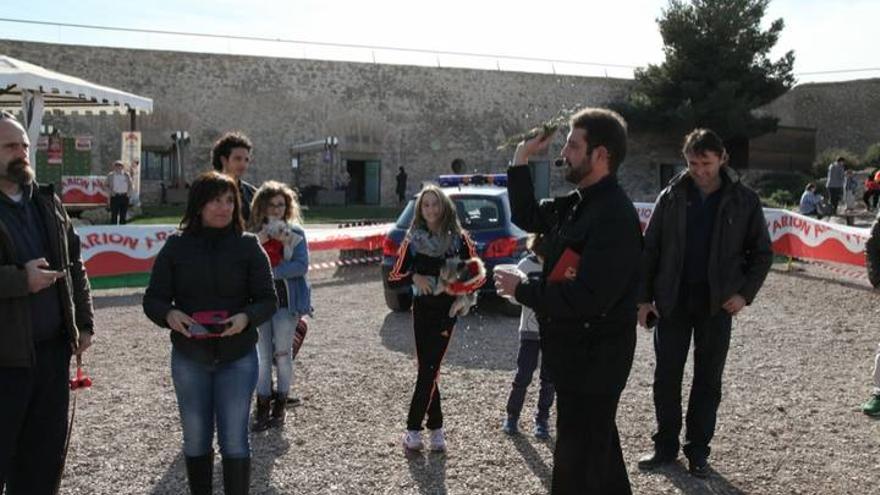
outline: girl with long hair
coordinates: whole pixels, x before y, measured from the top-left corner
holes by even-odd
[[[250,448],[248,436],[248,423],[251,398],[257,379],[257,327],[272,316],[277,304],[269,263],[255,235],[244,232],[237,186],[231,177],[212,171],[201,174],[190,187],[186,209],[180,225],[180,232],[169,237],[157,256],[143,300],[144,313],[158,326],[169,329],[172,344],[171,373],[180,412],[187,476],[192,495],[208,495],[212,494],[213,444],[215,424],[222,458],[224,491],[227,495],[248,494],[250,474]]]
[[[268,180],[257,190],[252,204],[248,230],[258,235],[261,243],[270,260],[279,306],[272,318],[259,327],[258,353],[259,359],[259,375],[257,385],[257,402],[252,430],[261,431],[274,426],[283,426],[285,419],[285,407],[292,383],[293,369],[292,347],[295,329],[301,318],[312,313],[309,284],[306,279],[309,263],[309,252],[296,193],[284,183]],[[277,370],[276,393],[272,393],[272,375],[273,361]]]
[[[398,258],[388,277],[391,286],[412,285],[415,294],[412,310],[418,369],[417,380],[410,404],[406,432],[403,438],[404,449],[421,450],[424,446],[420,435],[427,414],[426,426],[430,431],[429,449],[440,453],[446,450],[439,383],[439,368],[453,332],[457,317],[448,314],[456,297],[446,292],[435,294],[441,270],[449,259],[469,260],[477,257],[475,246],[469,236],[460,225],[453,202],[439,187],[428,185],[422,189],[415,202],[413,221],[398,251]],[[474,281],[469,289],[474,291],[485,282],[484,277]]]

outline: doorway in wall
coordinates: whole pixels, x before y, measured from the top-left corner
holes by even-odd
[[[346,192],[346,200],[347,204],[357,204],[378,205],[380,202],[380,176],[381,162],[377,160],[346,160],[346,170],[349,176],[349,182]]]

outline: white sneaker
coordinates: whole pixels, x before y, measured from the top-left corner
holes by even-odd
[[[421,436],[421,431],[417,430],[407,430],[403,438],[402,442],[405,449],[415,451],[421,451],[424,447]]]
[[[430,430],[430,435],[429,446],[431,451],[436,452],[446,452],[447,448],[444,430],[441,428],[438,429]]]

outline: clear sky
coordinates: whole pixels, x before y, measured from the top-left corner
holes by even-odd
[[[0,38],[60,43],[307,58],[548,72],[631,78],[633,67],[663,61],[662,42],[655,22],[667,0],[561,0],[534,2],[487,0],[449,0],[430,2],[419,0],[203,0],[154,0],[131,2],[89,0],[16,2],[0,0],[2,18],[144,29],[425,50],[417,53],[291,43],[219,39],[33,25],[0,21]],[[794,49],[798,82],[827,81],[880,77],[880,59],[876,24],[880,18],[880,0],[771,0],[764,26],[780,16],[786,25],[773,57]],[[549,62],[443,54],[434,51],[473,53],[556,60]],[[808,73],[872,68],[874,70],[816,74]],[[562,61],[594,63],[599,65],[568,64]]]

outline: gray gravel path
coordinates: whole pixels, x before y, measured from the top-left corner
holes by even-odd
[[[293,409],[286,429],[253,435],[254,463],[252,494],[547,494],[552,466],[553,441],[541,442],[527,434],[509,439],[499,428],[510,381],[513,377],[517,344],[516,320],[484,310],[460,320],[441,375],[450,453],[404,456],[399,444],[416,370],[410,316],[386,310],[376,266],[319,271],[313,274],[316,317],[295,367],[295,392],[304,398],[303,405]],[[880,337],[878,298],[862,284],[831,280],[808,271],[791,273],[772,272],[757,302],[736,319],[725,381],[725,391],[711,460],[715,473],[705,482],[687,476],[683,463],[651,475],[637,471],[635,460],[650,447],[650,435],[654,426],[651,386],[653,359],[650,334],[640,330],[635,364],[617,418],[635,493],[818,494],[875,492],[880,468],[880,423],[862,415],[857,406],[868,397],[871,360]],[[82,396],[62,493],[73,494],[186,494],[177,410],[170,378],[168,336],[147,321],[140,308],[141,289],[96,292],[98,342],[86,359],[95,386]],[[526,410],[535,407],[535,391],[530,391]]]

